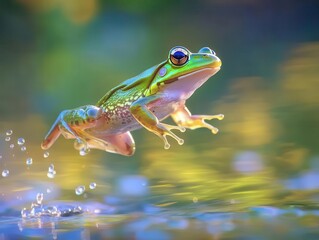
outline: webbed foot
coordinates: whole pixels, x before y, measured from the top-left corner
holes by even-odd
[[[165,149],[169,149],[170,147],[170,145],[167,139],[167,136],[169,136],[173,138],[177,141],[179,145],[182,145],[184,142],[184,140],[180,138],[171,131],[172,130],[178,130],[182,132],[185,132],[186,130],[184,127],[176,126],[162,123],[158,123],[157,126],[158,129],[157,130],[153,129],[152,132],[159,136],[164,142],[164,147]]]
[[[191,129],[202,128],[208,128],[213,134],[217,134],[219,130],[215,127],[205,122],[205,120],[211,120],[216,119],[221,120],[225,117],[224,116],[223,114],[211,115],[191,115],[190,111],[184,106],[175,111],[172,115],[171,115],[174,121],[180,126],[182,126]]]

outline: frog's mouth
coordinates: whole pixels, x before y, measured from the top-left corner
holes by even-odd
[[[192,72],[188,74],[183,75],[179,77],[178,76],[178,80],[185,78],[191,77],[192,76],[197,77],[195,76],[202,77],[206,77],[206,76],[210,77],[212,76],[219,71],[221,67],[216,67],[212,68],[205,68]]]
[[[184,78],[188,78],[189,77],[194,76],[195,79],[197,77],[195,76],[199,74],[203,71],[205,76],[209,75],[208,79],[220,70],[220,67],[216,67],[214,68],[204,68],[197,71],[193,72],[180,76],[177,78],[167,79],[169,80],[164,81],[165,86],[167,84],[169,84],[175,82]]]
[[[212,76],[219,71],[221,67],[215,67],[213,68],[206,68],[195,71],[188,74],[183,75],[178,77],[179,78],[175,78],[167,80],[163,83],[168,84],[169,84],[177,81],[186,78],[193,76],[196,78],[197,75],[201,75],[199,76],[200,78],[202,74],[201,74],[202,72],[204,76],[201,77],[209,76],[208,77],[208,78]]]

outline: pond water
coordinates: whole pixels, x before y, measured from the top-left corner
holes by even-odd
[[[48,239],[148,239],[158,239],[162,240],[169,239],[317,239],[319,234],[318,225],[318,211],[305,211],[295,208],[286,210],[270,207],[256,207],[247,212],[234,213],[228,212],[204,212],[188,214],[180,212],[171,213],[163,212],[152,213],[148,212],[137,212],[129,214],[99,214],[85,213],[81,215],[56,218],[48,217],[25,219],[10,217],[2,218],[0,227],[2,239],[22,239],[20,238],[35,239],[41,238]]]

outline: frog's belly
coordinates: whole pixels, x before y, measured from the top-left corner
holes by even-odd
[[[96,136],[101,135],[111,135],[124,133],[128,131],[133,131],[137,129],[142,128],[142,126],[133,116],[130,111],[128,107],[123,108],[116,109],[118,110],[105,112],[103,116],[99,121],[96,127],[86,130],[91,134]],[[167,102],[165,105],[157,106],[159,105],[148,106],[151,112],[160,120],[167,118],[176,108],[175,103],[171,103]]]

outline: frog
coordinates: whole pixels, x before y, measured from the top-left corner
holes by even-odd
[[[185,142],[172,131],[176,130],[182,132],[187,129],[208,128],[214,135],[218,132],[217,128],[205,121],[215,119],[220,120],[224,119],[224,114],[210,115],[192,115],[185,103],[193,94],[199,88],[211,77],[220,70],[222,63],[213,50],[208,47],[202,47],[198,52],[192,53],[184,46],[176,46],[171,49],[166,60],[146,70],[140,74],[123,82],[109,91],[94,105],[87,105],[67,110],[61,112],[42,142],[41,147],[45,150],[50,148],[61,135],[67,139],[73,139],[75,149],[85,154],[91,149],[97,149],[126,156],[132,156],[135,152],[136,147],[131,132],[138,129],[143,128],[155,134],[163,141],[165,149],[170,149],[170,144],[167,137],[171,137],[181,145]],[[164,123],[163,120],[170,117],[176,125]]]

